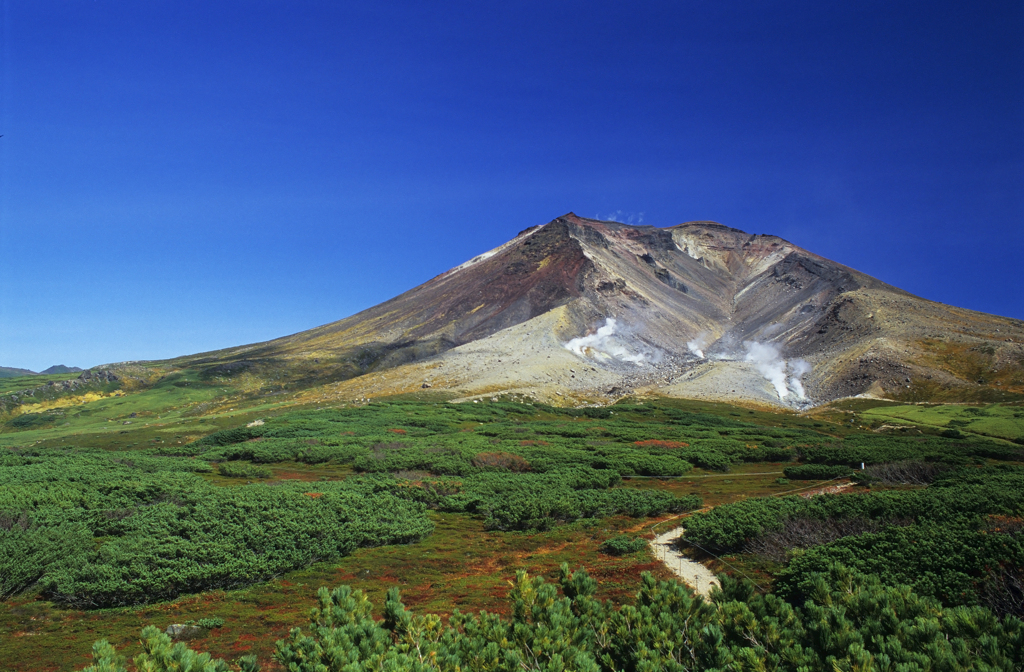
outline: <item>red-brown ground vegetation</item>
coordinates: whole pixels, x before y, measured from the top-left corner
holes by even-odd
[[[530,471],[531,468],[529,462],[521,456],[510,453],[498,451],[499,452],[483,452],[476,455],[471,461],[473,465],[479,468],[495,468],[518,473]]]

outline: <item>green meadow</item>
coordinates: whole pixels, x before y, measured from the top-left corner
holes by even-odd
[[[935,429],[954,429],[963,433],[997,438],[1009,441],[1024,442],[1024,404],[945,405],[904,405],[882,406],[870,409],[864,413],[865,417],[895,423],[908,424]]]
[[[549,642],[535,669],[792,669],[863,669],[867,659],[923,670],[928,659],[944,660],[945,669],[998,669],[1020,658],[1024,637],[1015,590],[1024,558],[1024,447],[1019,446],[1019,407],[849,404],[806,416],[679,400],[626,400],[610,407],[569,409],[505,400],[458,404],[427,394],[357,405],[295,407],[287,394],[261,395],[183,370],[146,386],[59,397],[5,416],[0,444],[0,651],[11,670],[112,670],[135,656],[138,669],[329,669],[339,654],[357,669],[521,669],[539,641]],[[694,598],[650,552],[645,541],[684,522],[683,552],[712,566],[726,582],[711,601]],[[823,640],[813,635],[819,618],[850,634],[845,640]],[[666,650],[656,643],[692,630],[715,650],[681,640]],[[148,628],[197,623],[175,642]],[[579,638],[598,623],[620,623],[622,630]],[[180,667],[195,651],[209,654],[208,667]],[[341,621],[308,621],[317,602]],[[678,651],[686,650],[697,667],[678,667]],[[900,624],[927,622],[925,638]],[[842,606],[855,593],[866,611]],[[899,615],[894,622],[871,615],[888,609]],[[846,483],[834,494],[799,496]],[[429,665],[409,652],[434,651]],[[761,632],[775,632],[773,640],[752,645]],[[650,650],[646,664],[629,651]],[[729,624],[743,612],[743,629]]]
[[[0,447],[41,443],[63,444],[73,440],[76,444],[115,447],[138,442],[170,442],[187,441],[217,429],[232,418],[263,412],[288,405],[291,397],[273,397],[269,400],[255,399],[223,381],[209,381],[193,370],[173,371],[137,390],[112,385],[111,389],[75,391],[44,399],[42,393],[37,403],[34,398],[22,397],[22,404],[9,413],[0,426]],[[41,376],[0,380],[9,386],[8,392],[24,389],[24,385],[37,382]],[[55,377],[66,380],[73,376],[65,375]]]

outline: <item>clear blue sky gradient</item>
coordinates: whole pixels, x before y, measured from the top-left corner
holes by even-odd
[[[566,213],[666,226],[707,218],[754,233],[771,233],[929,299],[1022,319],[1024,311],[1024,2],[534,2],[480,3],[89,1],[6,0],[2,5],[2,88],[0,92],[0,365],[32,368],[162,358],[270,339],[339,319],[394,296],[514,236],[520,230]]]

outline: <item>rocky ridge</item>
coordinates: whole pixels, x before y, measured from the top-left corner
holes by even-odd
[[[58,381],[51,381],[42,385],[9,392],[0,395],[0,414],[5,413],[20,405],[40,403],[70,394],[81,394],[85,392],[97,390],[114,384],[119,387],[123,380],[124,376],[109,368],[84,370],[77,378]]]

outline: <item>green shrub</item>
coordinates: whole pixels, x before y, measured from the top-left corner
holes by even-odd
[[[342,482],[310,484],[254,485],[235,488],[216,487],[193,473],[208,465],[197,460],[121,453],[43,449],[27,455],[0,451],[0,594],[8,597],[36,584],[55,602],[80,608],[134,605],[172,598],[182,593],[249,585],[290,570],[346,554],[359,547],[415,541],[433,530],[423,505],[410,500],[397,481],[353,478]]]
[[[219,463],[217,468],[220,475],[233,478],[264,479],[271,478],[272,474],[271,469],[264,467],[259,467],[249,464],[242,464],[227,462]]]
[[[825,571],[836,562],[840,562],[859,572],[876,576],[887,585],[909,584],[918,594],[934,597],[947,605],[973,605],[979,603],[979,590],[989,573],[989,568],[1004,564],[1010,567],[1024,567],[1024,541],[1019,534],[993,532],[985,529],[975,520],[961,518],[908,526],[891,526],[879,532],[848,537],[812,548],[794,557],[775,583],[780,593],[797,602],[806,599],[813,587],[812,576]]]
[[[827,519],[862,518],[871,520],[952,521],[961,518],[975,519],[987,515],[1020,516],[1024,511],[1024,469],[1017,467],[996,467],[987,469],[968,468],[947,472],[924,490],[874,492],[852,495],[824,495],[808,498],[793,496],[751,499],[719,506],[710,511],[693,516],[687,520],[687,537],[704,547],[717,551],[740,551],[746,542],[764,534],[781,530],[787,520],[802,518]]]
[[[643,539],[638,537],[632,538],[626,535],[618,535],[607,540],[601,544],[600,549],[603,552],[610,555],[621,556],[638,552],[642,550],[647,546],[647,542]]]
[[[40,429],[48,427],[54,424],[61,417],[56,415],[48,413],[26,413],[14,417],[6,422],[9,427],[19,430]]]
[[[416,615],[405,607],[397,586],[387,591],[380,619],[365,592],[345,586],[319,589],[308,629],[295,628],[275,646],[274,663],[292,672],[384,670],[579,670],[682,671],[689,670],[803,670],[810,672],[889,669],[910,672],[933,670],[991,671],[1020,669],[1023,624],[1012,616],[999,621],[990,610],[979,607],[945,608],[903,586],[885,586],[877,579],[836,564],[809,577],[809,598],[797,607],[773,594],[758,594],[752,586],[723,577],[722,588],[708,602],[676,581],[658,581],[643,573],[635,603],[621,607],[594,597],[598,583],[583,570],[573,572],[563,563],[557,585],[518,572],[508,596],[508,615],[454,613],[446,623],[437,614]],[[143,652],[135,660],[136,668],[157,672],[177,670],[227,671],[226,663],[192,651],[151,627],[143,629]],[[103,640],[93,648],[94,663],[85,672],[121,672],[125,666],[113,647]],[[239,661],[243,672],[254,672],[255,660]]]
[[[207,618],[203,618],[195,620],[190,620],[186,621],[185,625],[192,625],[206,630],[210,630],[218,628],[224,625],[225,621],[223,618],[217,617],[211,617]]]
[[[839,465],[817,464],[808,464],[804,465],[792,466],[784,468],[784,474],[788,479],[797,480],[828,480],[850,476],[854,470],[847,466]]]

